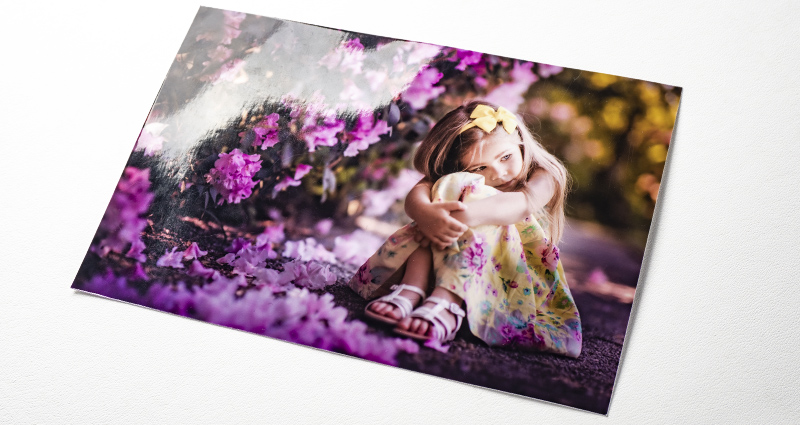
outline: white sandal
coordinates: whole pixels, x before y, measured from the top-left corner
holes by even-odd
[[[395,328],[394,332],[413,339],[424,341],[433,340],[437,340],[442,343],[453,340],[462,323],[462,320],[465,316],[465,312],[459,305],[437,297],[432,296],[426,299],[421,306],[414,310],[410,315],[411,317],[420,318],[427,321],[431,324],[430,335],[423,335],[407,331],[403,329]],[[456,320],[456,324],[454,328],[448,329],[443,317],[441,315],[444,311],[448,311],[453,314]],[[429,301],[434,302],[434,306],[430,307],[423,305]]]
[[[392,285],[390,288],[393,292],[374,300],[367,304],[365,311],[365,315],[370,318],[387,324],[396,325],[401,320],[411,314],[413,308],[413,304],[408,298],[399,295],[404,289],[419,294],[424,299],[426,294],[423,290],[415,286],[404,284],[398,285]],[[401,319],[396,319],[370,311],[369,307],[376,302],[381,302],[393,305],[401,312]]]

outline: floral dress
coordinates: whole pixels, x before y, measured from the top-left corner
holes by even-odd
[[[580,317],[567,283],[556,246],[547,241],[541,222],[532,215],[519,223],[503,226],[491,225],[477,226],[466,231],[456,243],[444,250],[433,250],[433,282],[457,294],[465,301],[466,320],[472,333],[490,345],[550,352],[577,358],[581,352],[582,336]],[[395,232],[361,267],[349,283],[350,287],[365,298],[372,299],[387,293],[390,286],[399,282],[403,275],[407,257],[420,246],[412,239],[415,233],[412,223]],[[469,173],[456,173],[441,177],[432,188],[432,202],[460,200],[467,203],[500,193],[497,189],[484,185],[484,177]]]

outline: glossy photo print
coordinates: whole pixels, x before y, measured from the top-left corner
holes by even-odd
[[[177,53],[126,164],[72,288],[208,322],[420,372],[600,413],[607,413],[678,110],[680,87],[464,50],[201,7]]]

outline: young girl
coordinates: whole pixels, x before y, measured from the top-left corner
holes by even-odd
[[[574,357],[580,355],[582,336],[579,315],[566,282],[555,243],[560,240],[564,225],[564,204],[568,175],[563,165],[534,139],[519,117],[502,108],[485,102],[473,101],[453,110],[442,118],[424,139],[414,158],[414,166],[426,176],[409,193],[405,202],[406,213],[415,222],[395,232],[350,280],[350,287],[367,299],[379,297],[368,304],[365,313],[370,318],[395,325],[395,333],[421,340],[434,339],[445,342],[453,339],[465,316],[472,333],[488,344],[547,351]],[[432,281],[433,292],[425,299]]]

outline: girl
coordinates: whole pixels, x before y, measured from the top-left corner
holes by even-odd
[[[472,101],[446,114],[423,140],[414,157],[414,167],[426,176],[409,193],[405,202],[406,213],[415,222],[396,231],[359,270],[349,285],[364,298],[377,298],[368,304],[365,314],[372,319],[395,325],[395,332],[415,339],[445,342],[453,339],[465,316],[472,333],[490,345],[512,346],[545,351],[576,357],[580,354],[582,337],[579,315],[566,282],[555,243],[560,240],[564,225],[564,204],[568,175],[563,165],[534,139],[519,117],[500,107],[482,101]],[[425,299],[431,281],[434,285],[432,293]]]

